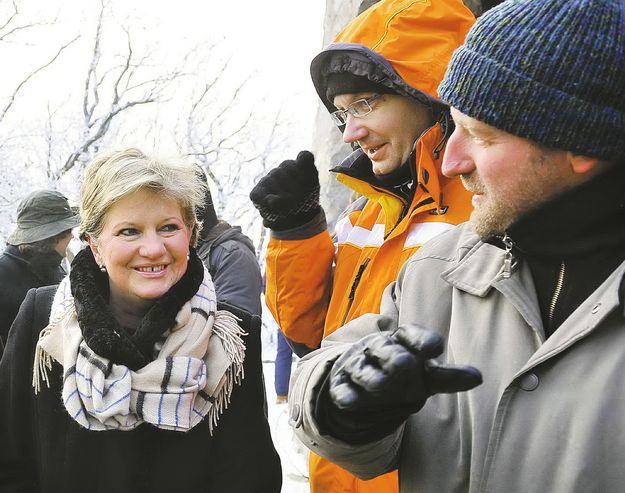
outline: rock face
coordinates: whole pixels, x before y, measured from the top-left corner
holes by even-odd
[[[313,137],[313,150],[319,172],[322,194],[321,200],[331,229],[341,211],[349,204],[350,190],[336,180],[333,174],[327,171],[337,164],[351,152],[351,147],[342,141],[342,134],[329,118],[327,109],[319,101],[315,122]],[[358,14],[362,3],[373,4],[376,0],[326,0],[326,10],[324,22],[324,36],[323,43],[324,47],[331,43],[339,32]]]
[[[326,213],[329,225],[332,228],[339,214],[350,202],[351,191],[335,180],[335,176],[327,171],[337,164],[351,152],[351,147],[343,142],[340,131],[331,122],[325,107],[319,103],[315,121],[312,149],[315,155],[320,178],[322,193],[321,201]],[[336,36],[354,17],[380,0],[326,0],[326,9],[324,23],[324,33],[323,46],[330,44]],[[482,0],[463,0],[476,16],[481,14],[482,8]],[[489,7],[499,2],[495,0],[484,0],[485,7]]]

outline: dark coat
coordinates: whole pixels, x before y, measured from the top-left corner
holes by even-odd
[[[221,417],[212,437],[209,433],[208,424],[204,421],[186,433],[161,430],[145,423],[132,431],[89,431],[80,427],[67,413],[61,401],[62,367],[55,361],[50,372],[50,388],[43,387],[40,393],[35,397],[31,384],[34,349],[40,331],[47,323],[55,288],[48,287],[29,291],[12,328],[4,357],[0,364],[0,492],[103,492],[130,493],[189,492],[278,493],[281,488],[281,471],[279,459],[272,443],[269,427],[264,411],[260,335],[260,319],[232,306],[218,305],[218,309],[228,309],[243,319],[241,323],[249,334],[245,337],[246,351],[243,383],[234,389],[230,404]]]
[[[59,283],[65,274],[60,265],[61,257],[55,253],[51,259],[52,268],[37,268],[19,252],[17,247],[9,245],[0,257],[0,358],[2,354],[3,348],[6,342],[8,333],[12,323],[29,289]]]

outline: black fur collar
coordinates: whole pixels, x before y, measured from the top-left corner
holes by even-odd
[[[187,271],[177,283],[149,309],[136,331],[130,332],[121,327],[114,318],[108,302],[109,294],[108,276],[100,271],[90,249],[86,248],[77,254],[73,261],[70,276],[72,294],[74,298],[78,322],[86,343],[94,352],[116,364],[122,364],[133,370],[137,370],[143,367],[153,359],[153,346],[163,333],[175,325],[175,317],[181,308],[197,291],[203,279],[203,265],[195,251],[191,249]]]

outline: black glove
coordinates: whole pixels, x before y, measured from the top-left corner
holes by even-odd
[[[251,200],[262,216],[264,226],[278,231],[294,228],[302,225],[311,220],[320,210],[319,195],[320,189],[317,169],[314,164],[314,155],[308,151],[300,151],[295,161],[291,160],[284,161],[260,180],[250,193]]]
[[[379,439],[393,431],[412,414],[420,410],[431,395],[439,393],[453,393],[472,389],[482,382],[481,372],[473,367],[440,364],[431,359],[443,354],[444,341],[440,335],[415,325],[403,325],[393,333],[375,334],[365,337],[353,345],[335,361],[326,382],[327,394],[318,401],[315,413],[321,424],[331,434],[350,443],[365,443]]]

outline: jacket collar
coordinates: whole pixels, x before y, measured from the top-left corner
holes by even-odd
[[[469,223],[459,226],[462,231],[455,258],[450,267],[441,274],[441,278],[458,289],[477,297],[485,298],[493,288],[498,290],[517,310],[534,332],[537,342],[537,351],[519,374],[564,350],[593,331],[606,317],[617,308],[625,316],[622,299],[623,284],[623,276],[625,272],[625,262],[620,263],[614,270],[562,324],[552,336],[545,340],[541,316],[533,286],[532,274],[527,263],[512,266],[513,276],[506,278],[503,274],[503,267],[506,253],[504,249],[492,244],[483,242],[472,230]]]
[[[508,234],[518,249],[525,254],[547,257],[563,258],[616,249],[625,251],[625,163],[619,163],[599,174],[581,185],[558,196],[526,214],[509,227]]]
[[[395,225],[404,212],[408,211],[411,215],[427,211],[444,211],[445,207],[442,201],[442,178],[440,174],[440,157],[446,138],[445,125],[438,122],[424,132],[415,144],[415,148],[406,165],[410,171],[411,187],[412,193],[409,201],[390,190],[376,180],[372,172],[371,162],[365,154],[359,153],[353,153],[340,164],[329,171],[337,173],[337,180],[369,199],[380,204],[385,214],[385,223],[387,231]]]
[[[13,245],[7,245],[4,254],[20,264],[40,280],[44,285],[49,284],[56,284],[65,277],[65,272],[61,266],[62,258],[59,254],[54,251],[44,254],[40,254],[30,257],[26,257],[20,252],[19,248]]]
[[[456,261],[446,270],[441,274],[441,278],[461,290],[478,297],[485,297],[493,286],[495,282],[503,277],[503,268],[506,253],[504,249],[489,243],[484,243],[472,230],[468,222],[460,226],[462,234],[457,252]]]

